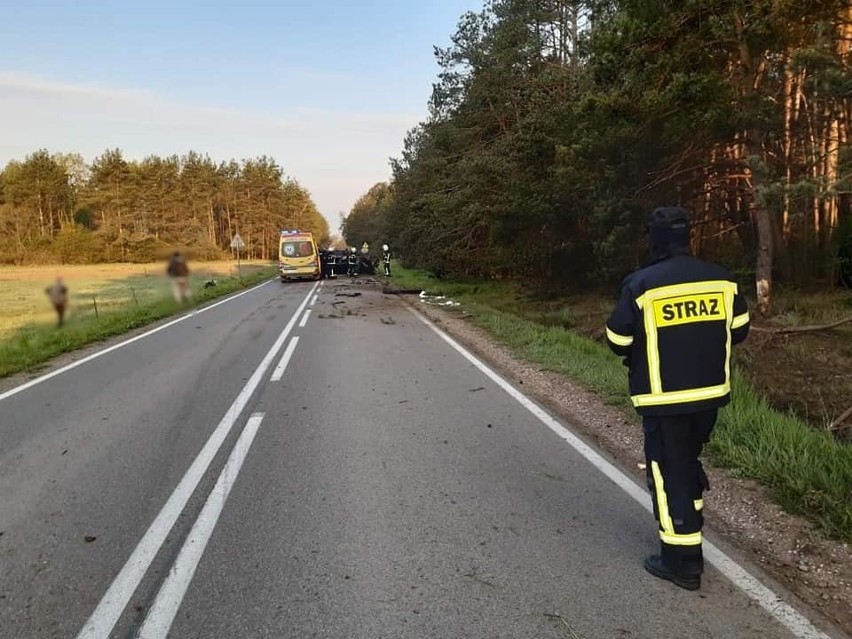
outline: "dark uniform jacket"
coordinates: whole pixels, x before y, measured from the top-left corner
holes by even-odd
[[[628,276],[623,283],[621,298],[606,325],[607,342],[615,353],[626,358],[625,363],[628,367],[631,399],[637,411],[644,416],[658,416],[687,414],[720,407],[728,403],[730,398],[730,364],[731,346],[745,340],[750,326],[746,303],[729,273],[721,267],[686,256],[676,256],[659,261]]]

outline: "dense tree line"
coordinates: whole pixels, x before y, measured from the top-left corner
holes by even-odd
[[[341,230],[345,239],[345,245],[360,247],[366,242],[377,247],[386,243],[386,215],[394,201],[391,186],[383,182],[375,185],[359,198],[349,213],[342,221]]]
[[[579,285],[616,280],[643,260],[643,219],[657,204],[681,204],[695,211],[697,252],[756,278],[759,307],[768,313],[773,277],[791,282],[834,282],[845,250],[852,254],[852,145],[849,137],[852,114],[852,8],[846,0],[490,0],[481,12],[464,14],[448,48],[435,50],[440,72],[430,102],[430,117],[407,134],[401,157],[393,161],[393,182],[373,188],[351,212],[344,228],[348,235],[370,233],[389,241],[408,262],[440,272],[486,276],[513,276]]]
[[[305,189],[285,175],[281,167],[268,157],[219,163],[192,151],[183,156],[151,156],[139,161],[127,161],[119,150],[107,150],[88,166],[78,154],[54,155],[42,149],[19,161],[11,161],[0,173],[0,262],[16,264],[42,262],[88,263],[106,261],[148,261],[161,258],[171,248],[187,250],[194,259],[213,259],[227,256],[232,237],[238,232],[245,242],[243,258],[276,259],[278,229],[298,227],[315,233],[323,244],[329,237],[328,225]]]

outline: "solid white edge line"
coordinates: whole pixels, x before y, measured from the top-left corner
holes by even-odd
[[[291,340],[282,357],[275,369],[270,379],[271,382],[276,382],[281,380],[296,347],[299,341],[299,336],[294,336]]]
[[[200,561],[214,530],[229,494],[234,485],[264,417],[264,413],[255,413],[250,418],[234,447],[203,507],[157,595],[138,634],[138,639],[158,639],[167,637],[169,630],[180,607]]]
[[[434,324],[410,306],[409,311],[447,343],[584,457],[607,477],[626,492],[646,510],[652,512],[650,497],[627,475],[603,457],[494,371]],[[828,635],[818,629],[803,615],[713,544],[704,541],[704,556],[710,563],[749,597],[755,601],[780,623],[800,639],[831,639]]]
[[[268,284],[274,280],[268,280],[263,283],[214,303],[192,311],[155,328],[96,352],[53,371],[22,384],[0,394],[0,401],[24,391],[34,386],[71,370],[102,356],[159,332],[174,325],[252,292]]]
[[[292,316],[290,320],[236,398],[158,514],[155,518],[79,633],[78,639],[88,638],[107,639],[131,597],[142,580],[150,565],[226,438],[283,345],[316,288],[316,283]]]
[[[308,309],[305,311],[299,326],[300,328],[304,328],[306,326],[312,311],[310,310],[312,309]]]

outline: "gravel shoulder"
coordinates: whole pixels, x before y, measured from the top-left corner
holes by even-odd
[[[730,471],[705,464],[713,488],[705,497],[708,531],[746,561],[764,571],[762,577],[780,584],[793,593],[804,603],[852,636],[852,549],[849,544],[827,539],[807,520],[784,512],[770,500],[764,488],[755,482],[731,476]],[[638,465],[643,459],[642,434],[636,423],[618,409],[607,405],[595,395],[571,380],[519,359],[506,348],[496,343],[482,330],[468,322],[462,315],[417,302],[412,296],[410,304],[545,406],[618,460],[626,470],[638,477],[645,477]]]

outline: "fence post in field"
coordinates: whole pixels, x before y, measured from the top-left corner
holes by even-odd
[[[96,320],[100,321],[99,320],[99,315],[96,297],[94,294],[92,297],[93,299],[94,309],[96,317]]]

